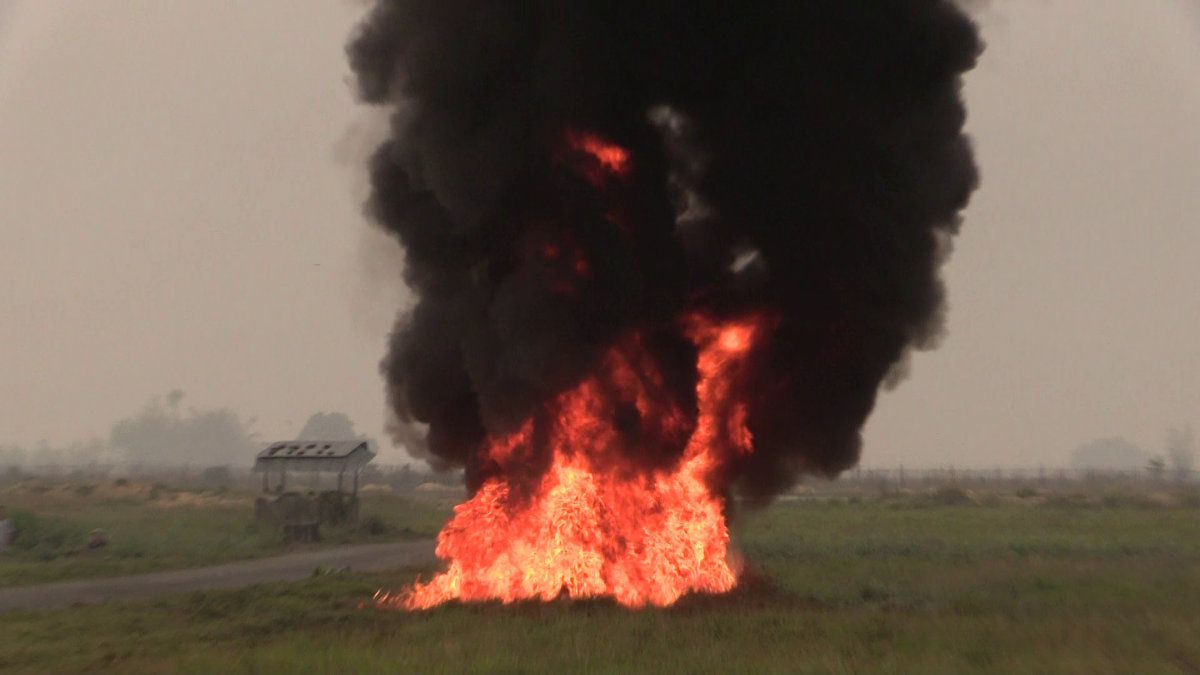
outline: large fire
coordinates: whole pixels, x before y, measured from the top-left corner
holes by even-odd
[[[416,609],[458,601],[604,597],[629,606],[661,606],[690,593],[731,590],[741,573],[730,557],[731,494],[762,504],[808,475],[836,476],[859,462],[863,430],[884,384],[893,385],[907,354],[934,346],[945,319],[942,264],[980,182],[962,91],[984,48],[978,24],[953,0],[758,3],[751,13],[735,2],[706,2],[679,13],[669,1],[439,2],[368,0],[370,8],[346,46],[357,100],[392,122],[368,159],[364,216],[403,247],[403,282],[414,297],[411,309],[397,316],[380,368],[397,443],[425,428],[421,453],[434,467],[462,467],[469,494],[439,535],[440,574],[378,599],[384,606]]]
[[[500,469],[471,499],[455,508],[455,515],[439,535],[437,553],[450,568],[433,579],[395,594],[379,593],[378,604],[421,610],[452,600],[469,601],[609,597],[626,606],[669,605],[688,592],[726,592],[736,585],[738,570],[731,558],[719,469],[735,456],[751,452],[751,436],[744,423],[745,408],[736,398],[735,385],[765,321],[761,316],[720,322],[695,313],[682,321],[697,350],[696,408],[690,416],[670,396],[657,362],[636,333],[610,349],[592,376],[547,404],[544,413],[509,436],[490,439],[481,451],[480,464]],[[570,132],[566,137],[568,147],[585,161],[568,163],[601,189],[630,175],[631,159],[625,150],[590,133]],[[677,438],[684,451],[675,461],[652,468],[636,466],[627,450],[629,426],[638,428],[642,443]],[[515,479],[548,454],[549,463],[535,478]],[[558,244],[543,247],[546,258],[559,258]],[[576,272],[586,272],[586,261],[576,264]]]
[[[457,507],[453,518],[440,533],[437,554],[450,562],[448,571],[397,594],[380,594],[379,604],[421,610],[452,600],[468,601],[573,598],[609,596],[625,606],[669,605],[688,592],[726,592],[736,585],[738,570],[730,558],[729,535],[721,497],[712,484],[713,470],[736,454],[751,452],[751,437],[744,424],[744,408],[731,398],[731,389],[763,322],[755,318],[722,324],[696,318],[690,321],[689,335],[699,349],[698,418],[682,456],[673,468],[638,476],[620,456],[621,433],[613,422],[619,400],[633,401],[644,420],[663,425],[686,425],[679,410],[666,408],[653,394],[663,383],[636,337],[612,349],[604,360],[599,373],[563,395],[550,407],[559,413],[549,433],[552,463],[530,495],[517,495],[503,479],[489,480],[471,500]],[[484,450],[487,460],[515,466],[527,460],[535,429],[530,421],[519,433],[492,441]]]

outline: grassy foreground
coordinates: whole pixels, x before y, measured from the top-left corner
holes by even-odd
[[[226,492],[189,492],[157,486],[76,484],[32,484],[6,490],[0,498],[19,532],[13,546],[0,552],[0,587],[82,578],[93,578],[205,565],[283,553],[301,548],[287,543],[279,530],[259,529],[253,522],[253,496]],[[361,510],[362,521],[372,521],[373,527],[354,530],[323,529],[324,545],[373,542],[435,535],[450,510],[446,507],[403,499],[386,493],[364,494]],[[102,529],[109,544],[99,550],[86,550],[89,532],[94,528]]]
[[[1200,509],[1189,507],[1016,505],[1012,504],[939,506],[912,501],[781,505],[747,518],[740,540],[759,574],[729,597],[691,597],[666,610],[630,611],[602,602],[441,607],[421,614],[375,610],[368,600],[377,587],[396,588],[415,577],[412,571],[381,575],[328,575],[303,582],[182,596],[153,602],[0,615],[0,671],[5,672],[659,672],[698,673],[721,672],[1200,672]]]

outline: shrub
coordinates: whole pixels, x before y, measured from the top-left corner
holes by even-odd
[[[1028,486],[1024,486],[1017,490],[1015,494],[1018,498],[1026,499],[1038,496],[1039,493],[1034,489]]]
[[[387,526],[378,515],[371,515],[366,520],[364,524],[364,531],[369,535],[376,536],[386,534],[389,528]]]
[[[234,482],[232,472],[228,466],[215,466],[204,469],[202,473],[202,479],[204,483],[221,486],[229,486]]]
[[[62,521],[40,517],[28,511],[15,511],[10,515],[15,530],[12,549],[22,555],[45,561],[52,560],[69,555],[83,549],[86,542],[86,533],[80,525]]]
[[[322,522],[327,523],[332,526],[339,526],[347,522],[358,497],[340,492],[324,492],[318,496],[319,502],[318,506],[319,512],[322,516]]]
[[[939,488],[931,497],[932,503],[939,506],[956,506],[969,504],[973,501],[966,491],[959,487],[951,485]]]
[[[166,484],[159,482],[153,483],[153,485],[147,496],[149,500],[157,500],[165,493],[170,494],[171,490]]]

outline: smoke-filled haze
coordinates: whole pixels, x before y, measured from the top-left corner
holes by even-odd
[[[419,299],[398,322],[383,369],[396,418],[429,424],[428,451],[450,465],[465,465],[472,486],[492,472],[525,476],[531,466],[550,466],[558,428],[583,425],[564,395],[594,376],[600,383],[583,417],[614,428],[613,444],[638,467],[681,458],[697,434],[718,451],[738,446],[746,436],[706,428],[745,428],[754,452],[728,460],[722,472],[766,495],[787,487],[798,472],[834,475],[858,463],[863,425],[885,378],[894,381],[910,349],[934,347],[942,329],[944,291],[939,270],[979,178],[965,124],[962,75],[974,67],[982,47],[975,24],[950,0],[762,4],[753,13],[733,5],[579,0],[566,3],[492,2],[484,12],[467,3],[379,0],[348,50],[362,101],[392,111],[392,132],[371,157],[369,216],[404,246],[407,285]],[[745,347],[745,366],[715,378],[727,391],[718,404],[706,391],[705,338],[697,335],[696,321],[726,325],[752,320],[754,336],[719,338]],[[532,432],[517,445],[530,454],[514,474],[478,451],[486,438],[514,434],[529,420]],[[646,387],[627,386],[612,358],[636,362]],[[576,439],[570,443],[589,455],[607,442]]]
[[[371,147],[370,126],[353,104],[343,46],[362,11],[361,3],[119,1],[101,5],[48,0],[0,1],[0,283],[0,442],[66,441],[107,431],[112,422],[140,408],[150,396],[179,386],[199,406],[231,406],[256,418],[263,436],[291,436],[313,411],[344,410],[368,433],[383,435],[384,389],[376,367],[398,302],[394,249],[379,235],[369,235],[358,208],[365,193],[357,167]],[[895,391],[884,393],[867,427],[863,459],[866,465],[1020,465],[1061,463],[1075,444],[1115,433],[1155,449],[1167,426],[1200,421],[1200,314],[1192,290],[1200,287],[1200,192],[1193,187],[1200,172],[1200,9],[1182,0],[1067,0],[1044,3],[995,0],[981,16],[988,51],[967,80],[968,121],[983,178],[944,274],[949,300],[947,334],[939,350],[915,356],[910,377]]]

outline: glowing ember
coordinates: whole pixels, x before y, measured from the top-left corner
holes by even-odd
[[[628,173],[630,166],[630,156],[627,150],[589,132],[571,131],[566,134],[566,140],[573,150],[580,151],[589,155],[599,164],[599,170],[586,172],[596,181],[601,181],[605,175],[623,176]]]
[[[729,537],[721,496],[711,480],[715,469],[734,456],[751,451],[751,436],[744,424],[745,410],[732,394],[763,321],[750,318],[721,325],[697,317],[689,323],[689,336],[698,347],[697,421],[678,463],[655,473],[635,473],[621,454],[622,433],[614,423],[620,401],[634,402],[644,424],[672,430],[686,429],[687,417],[655,394],[662,388],[662,378],[636,336],[611,349],[595,375],[557,398],[553,406],[558,419],[545,430],[552,458],[549,468],[528,495],[518,495],[503,479],[490,479],[469,501],[456,507],[455,515],[439,535],[437,554],[450,562],[447,572],[395,595],[379,594],[375,601],[382,606],[423,609],[451,600],[473,601],[572,598],[609,596],[625,606],[669,605],[687,592],[726,592],[735,586],[738,572],[728,558]],[[535,425],[530,420],[520,432],[488,443],[484,460],[516,468],[529,460]]]

